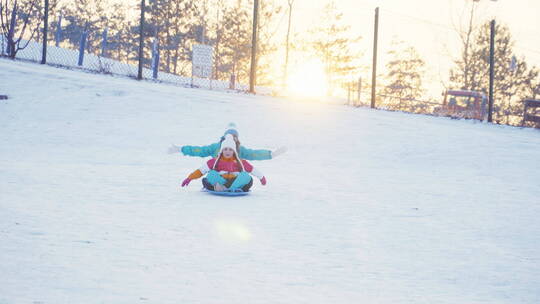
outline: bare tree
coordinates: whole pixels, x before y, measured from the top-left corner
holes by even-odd
[[[38,32],[41,25],[42,9],[41,11],[37,5],[38,1],[0,0],[0,33],[7,39],[7,46],[8,56],[13,59],[16,57],[17,52],[27,47],[30,42]]]
[[[207,21],[215,23],[215,26],[210,26],[210,43],[214,45],[215,75],[217,79],[229,79],[233,74],[237,83],[245,83],[249,80],[252,26],[251,16],[253,1],[240,0],[235,2],[229,1],[218,1],[215,10],[216,18]],[[271,41],[273,36],[278,30],[273,25],[282,8],[273,1],[260,1],[259,14],[258,33],[259,33],[257,58],[258,64],[257,75],[258,85],[273,85],[276,78],[270,71],[275,64],[270,55],[277,49]],[[279,75],[276,80],[281,80]]]
[[[288,8],[289,6],[288,13],[288,24],[286,38],[286,53],[285,57],[284,76],[284,81],[283,79],[284,86],[287,86],[288,76],[288,71],[289,51],[289,46],[290,34],[292,17],[292,13],[293,5],[295,0],[288,0]]]
[[[467,29],[464,31],[460,31],[459,35],[463,45],[463,52],[461,58],[463,64],[463,68],[462,72],[463,72],[464,85],[467,86],[469,85],[469,75],[470,47],[472,35],[475,29],[474,26],[474,18],[476,7],[476,3],[479,1],[473,1],[470,12],[470,16]]]
[[[467,13],[467,20],[463,23],[463,16],[461,17],[459,25],[454,25],[454,27],[457,32],[462,45],[462,51],[459,59],[454,61],[459,68],[453,72],[461,74],[459,77],[463,80],[461,89],[469,90],[473,90],[475,74],[471,69],[471,62],[474,50],[473,51],[474,38],[475,34],[481,29],[475,22],[476,16],[478,12],[478,4],[481,0],[466,0],[464,10],[468,9],[470,4],[470,9]],[[462,24],[466,22],[466,27]],[[498,0],[490,0],[494,2]]]

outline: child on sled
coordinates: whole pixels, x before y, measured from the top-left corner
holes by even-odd
[[[202,181],[204,188],[211,191],[226,191],[237,192],[241,191],[246,192],[251,188],[253,182],[251,174],[259,179],[262,185],[266,185],[266,180],[263,174],[253,167],[250,163],[245,160],[241,160],[238,156],[238,150],[237,143],[231,134],[227,134],[221,144],[220,151],[216,157],[209,160],[200,168],[189,175],[182,183],[182,187],[188,186],[192,179],[197,179],[205,175]]]

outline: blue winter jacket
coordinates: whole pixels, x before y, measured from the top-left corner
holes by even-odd
[[[220,151],[221,143],[215,143],[210,145],[204,146],[181,146],[181,152],[185,155],[189,156],[206,157],[217,157]],[[239,157],[246,160],[267,160],[271,159],[271,151],[263,149],[256,150],[250,149],[240,146]]]

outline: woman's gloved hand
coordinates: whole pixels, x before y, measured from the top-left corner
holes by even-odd
[[[169,154],[172,154],[180,152],[180,147],[176,145],[172,144],[167,150],[168,155]]]
[[[287,151],[287,147],[283,146],[271,152],[271,155],[272,159],[286,152]]]

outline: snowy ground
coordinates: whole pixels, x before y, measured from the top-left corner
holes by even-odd
[[[0,102],[0,303],[456,303],[540,303],[540,131],[439,118],[175,87],[66,70],[0,59],[0,93],[11,97]],[[230,121],[238,123],[242,143],[249,148],[274,148],[285,144],[290,151],[274,160],[253,162],[268,178],[266,188],[256,182],[252,196],[225,199],[200,192],[199,180],[181,190],[180,181],[205,160],[164,153],[170,144],[209,144],[216,141]]]

